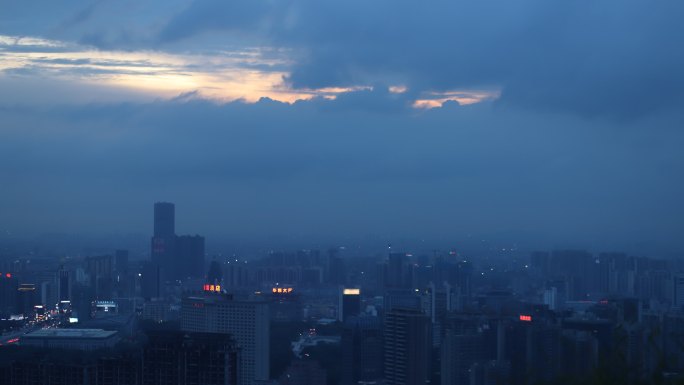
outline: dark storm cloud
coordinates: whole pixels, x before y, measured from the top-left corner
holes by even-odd
[[[542,0],[507,1],[503,0],[437,0],[427,4],[406,0],[324,2],[315,0],[233,0],[184,0],[139,2],[83,1],[48,2],[36,1],[4,4],[7,14],[0,17],[0,33],[15,35],[33,35],[79,42],[105,49],[157,49],[180,52],[261,46],[286,49],[290,60],[288,82],[295,88],[313,88],[383,84],[408,86],[413,92],[490,87],[503,89],[500,102],[536,110],[565,111],[588,117],[605,116],[626,120],[680,108],[684,105],[684,51],[678,48],[684,31],[679,15],[684,14],[684,2],[667,0],[654,3],[636,0],[616,0],[557,2]],[[38,15],[31,11],[36,6],[42,10]]]
[[[233,1],[204,0],[195,2],[169,22],[159,35],[163,41],[172,42],[221,30],[253,37],[265,42],[295,49],[295,64],[289,80],[295,87],[347,86],[379,82],[402,83],[419,90],[443,90],[466,87],[499,86],[503,88],[502,102],[538,109],[569,111],[587,116],[608,115],[621,118],[639,117],[662,110],[681,107],[684,97],[684,51],[678,48],[684,28],[678,17],[684,13],[684,2],[673,0],[654,3],[635,0],[620,0],[553,2],[538,0],[439,1],[427,3],[403,0],[325,2],[317,1]]]
[[[173,18],[162,30],[159,35],[159,39],[163,41],[173,41],[213,29],[225,29],[237,32],[244,32],[248,34],[256,27],[262,25],[269,30],[271,21],[269,17],[276,8],[281,8],[282,4],[277,1],[268,0],[258,1],[241,0],[231,1],[220,1],[210,0],[206,1],[194,2],[184,11]]]

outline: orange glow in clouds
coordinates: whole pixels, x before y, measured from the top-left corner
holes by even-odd
[[[267,48],[247,48],[237,51],[226,51],[198,54],[178,54],[155,51],[105,51],[75,44],[37,38],[0,35],[0,77],[9,76],[8,72],[25,69],[30,76],[37,75],[76,84],[83,84],[109,87],[113,89],[127,90],[154,100],[160,98],[174,98],[179,95],[192,93],[202,98],[225,102],[240,100],[255,102],[264,97],[287,103],[319,97],[334,100],[339,94],[373,89],[364,85],[349,87],[329,87],[317,89],[292,89],[284,81],[288,74],[284,69],[291,65],[285,51],[277,52]],[[455,90],[446,92],[428,92],[413,102],[413,107],[423,109],[439,107],[447,101],[453,100],[463,105],[476,103],[499,97],[498,91],[464,90]],[[401,94],[408,90],[404,85],[389,86],[390,93]],[[93,95],[94,100],[103,96]]]

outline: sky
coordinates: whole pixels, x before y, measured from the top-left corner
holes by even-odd
[[[63,0],[0,1],[0,226],[3,236],[33,236],[46,233],[95,234],[151,233],[152,204],[157,201],[176,202],[178,232],[233,238],[288,237],[314,238],[443,239],[470,237],[498,237],[533,243],[680,252],[684,235],[684,52],[682,48],[684,1],[584,0],[565,2],[542,0],[437,0],[428,3],[404,0],[344,1],[298,0]]]

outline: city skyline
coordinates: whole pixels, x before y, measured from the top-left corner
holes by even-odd
[[[69,378],[69,383],[86,385],[97,379],[113,385],[220,385],[420,385],[431,383],[446,385],[553,384],[560,380],[579,384],[601,375],[610,383],[632,384],[677,383],[683,376],[684,276],[684,259],[578,249],[503,249],[484,244],[470,251],[466,246],[448,249],[406,250],[402,244],[386,244],[380,252],[342,247],[263,250],[242,255],[216,255],[204,249],[204,236],[177,235],[176,206],[174,202],[155,202],[150,216],[153,223],[145,252],[127,250],[121,242],[113,251],[100,242],[101,251],[67,254],[34,242],[30,253],[9,243],[0,243],[0,378],[10,384],[40,384]]]

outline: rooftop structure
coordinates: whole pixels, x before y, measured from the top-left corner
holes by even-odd
[[[116,344],[119,339],[116,331],[108,331],[100,329],[41,329],[22,336],[20,340],[20,345],[48,348],[87,350],[93,350],[110,347]]]

